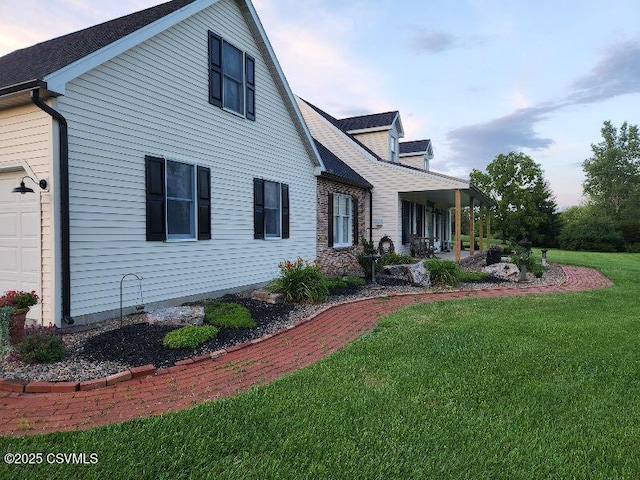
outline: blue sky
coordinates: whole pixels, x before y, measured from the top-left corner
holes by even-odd
[[[637,0],[582,1],[542,0],[535,1],[477,0],[462,1],[402,0],[339,1],[335,0],[253,0],[293,91],[337,117],[399,109],[405,129],[405,141],[431,137],[435,152],[432,169],[466,178],[472,168],[483,169],[497,154],[515,150],[522,151],[542,165],[561,208],[581,203],[582,161],[591,155],[590,144],[599,141],[603,121],[639,123],[640,101],[640,5]],[[0,54],[160,3],[156,0],[121,0],[114,2],[90,0],[21,0],[17,9],[14,0],[0,0]]]

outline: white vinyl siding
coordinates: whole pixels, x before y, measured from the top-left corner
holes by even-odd
[[[278,274],[278,264],[285,259],[314,259],[316,250],[315,198],[316,186],[313,161],[236,2],[223,0],[68,83],[66,95],[60,98],[60,109],[70,123],[71,247],[72,315],[82,323],[86,314],[97,320],[104,311],[117,311],[119,304],[118,284],[124,273],[133,272],[143,276],[142,288],[146,304],[268,282]],[[145,242],[145,155],[187,159],[211,169],[211,242]],[[254,122],[213,107],[208,101],[208,32],[212,30],[255,58],[256,85],[260,86],[260,114]],[[291,241],[269,242],[254,240],[253,217],[253,178],[274,178],[289,186]],[[125,289],[124,306],[136,304],[135,291]]]
[[[53,164],[53,123],[51,117],[34,105],[26,105],[0,111],[0,175],[5,171],[10,177],[18,174],[33,176],[37,179],[52,178]],[[30,226],[36,229],[34,241],[37,247],[29,260],[31,269],[36,270],[37,284],[35,289],[43,301],[30,312],[37,318],[41,318],[45,324],[54,323],[54,314],[57,294],[55,288],[56,282],[54,276],[56,271],[53,255],[55,250],[53,225],[54,207],[53,199],[55,183],[51,184],[49,191],[42,191],[26,179],[26,185],[34,189],[35,193],[25,194],[21,201],[35,203],[34,209],[36,216]],[[0,236],[7,227],[0,218]],[[12,187],[18,187],[18,182]],[[4,281],[11,281],[7,277]]]

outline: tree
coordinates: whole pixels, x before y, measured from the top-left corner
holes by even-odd
[[[522,153],[511,152],[505,155],[500,153],[488,166],[485,173],[475,169],[471,172],[472,183],[494,198],[498,204],[494,212],[495,226],[501,233],[503,242],[508,239],[516,241],[526,237],[537,245],[552,245],[559,230],[557,204],[543,173],[541,166],[533,161],[530,157]]]
[[[640,133],[637,125],[630,125],[625,121],[618,130],[609,121],[605,121],[601,130],[603,141],[597,144],[591,144],[593,156],[583,162],[583,169],[586,177],[583,183],[583,192],[588,196],[589,200],[611,219],[617,222],[632,218],[636,218],[640,212],[639,208],[640,192]]]

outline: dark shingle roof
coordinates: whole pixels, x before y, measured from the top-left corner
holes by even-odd
[[[314,142],[322,160],[325,166],[326,170],[322,175],[333,179],[342,180],[350,184],[366,188],[371,188],[372,186],[369,182],[353,170],[322,144],[314,138]]]
[[[403,142],[399,142],[399,147],[400,154],[415,153],[420,153],[427,152],[431,144],[431,140],[427,139],[428,140],[422,140]]]
[[[346,135],[355,143],[376,159],[380,161],[384,161],[383,159],[361,142],[352,135],[347,132],[343,127],[340,121],[335,118],[322,110],[316,106],[303,99],[300,99],[308,105],[320,115],[340,130]]]
[[[398,114],[398,111],[381,113],[357,116],[345,118],[338,120],[342,126],[342,129],[346,131],[350,131],[373,128],[380,127],[390,127]]]
[[[173,0],[173,1],[156,6],[63,36],[12,52],[0,58],[0,89],[37,79],[41,79],[45,76],[54,72],[132,33],[193,2],[195,0]]]

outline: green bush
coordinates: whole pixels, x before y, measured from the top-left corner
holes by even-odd
[[[364,286],[366,283],[364,279],[360,277],[350,276],[344,277],[331,277],[325,278],[325,284],[329,290],[341,288],[345,288],[351,286]]]
[[[636,221],[627,221],[618,224],[617,229],[621,234],[623,238],[627,252],[634,253],[640,252],[640,222]]]
[[[425,266],[429,274],[431,283],[436,286],[454,286],[458,284],[461,272],[460,268],[457,263],[449,260],[433,259],[425,260]]]
[[[171,349],[193,349],[213,338],[217,335],[218,331],[216,327],[212,326],[205,326],[187,325],[187,326],[168,332],[163,339],[163,345]]]
[[[489,276],[489,274],[485,272],[472,272],[460,270],[458,278],[460,282],[473,283],[479,283],[485,281]]]
[[[22,341],[16,345],[15,349],[21,362],[32,364],[41,363],[53,363],[62,360],[66,353],[61,337],[55,334],[47,332],[36,332],[26,336]]]
[[[415,259],[409,255],[394,253],[386,253],[377,261],[381,266],[388,265],[402,265],[416,263]]]
[[[559,242],[560,248],[567,250],[580,251],[590,251],[611,252],[622,251],[624,242],[623,236],[616,229],[613,221],[605,217],[598,215],[581,215],[569,222],[564,226],[559,237]]]
[[[219,327],[238,328],[254,328],[256,324],[251,315],[250,311],[245,307],[239,304],[224,302],[212,302],[205,304],[205,323]]]
[[[6,354],[11,350],[9,328],[9,323],[15,311],[14,307],[0,307],[0,357]]]
[[[319,270],[317,266],[306,261],[299,257],[295,262],[287,261],[279,264],[280,272],[280,277],[272,281],[268,288],[271,292],[275,292],[284,294],[285,302],[290,303],[319,303],[327,297],[328,293],[324,275]]]
[[[371,279],[372,275],[372,260],[369,258],[364,258],[368,255],[373,255],[378,253],[375,246],[373,241],[370,241],[364,238],[362,238],[361,242],[363,247],[363,251],[356,256],[357,261],[362,268],[364,272],[367,279]],[[376,275],[381,269],[382,265],[379,260],[375,264],[375,269]]]

